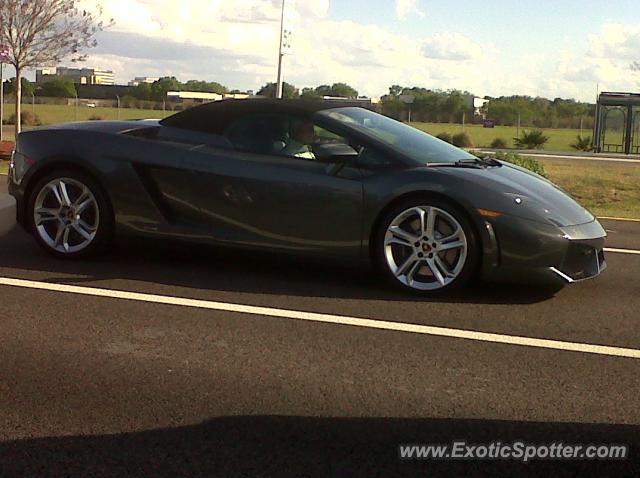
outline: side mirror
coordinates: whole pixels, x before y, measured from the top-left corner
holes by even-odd
[[[318,161],[330,163],[346,163],[355,160],[360,155],[354,148],[347,144],[341,143],[321,143],[313,146],[313,152]]]

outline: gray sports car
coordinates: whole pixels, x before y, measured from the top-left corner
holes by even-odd
[[[362,108],[331,102],[255,100],[225,100],[196,107],[159,121],[85,122],[46,127],[20,134],[11,165],[9,188],[17,203],[17,219],[47,251],[61,258],[81,258],[106,248],[115,236],[140,235],[313,255],[348,260],[372,261],[392,283],[427,295],[467,284],[476,275],[488,280],[573,282],[597,276],[606,266],[603,251],[605,232],[594,216],[549,181],[520,167],[470,154],[404,124]]]

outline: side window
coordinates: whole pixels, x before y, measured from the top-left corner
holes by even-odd
[[[238,120],[229,129],[226,136],[235,149],[254,153],[272,155],[310,160],[315,160],[314,147],[319,144],[332,143],[349,143],[346,139],[316,124],[307,118],[294,116],[267,114],[261,114],[244,117]]]
[[[330,131],[314,123],[309,119],[291,116],[289,119],[288,128],[288,134],[283,148],[279,154],[286,156],[312,160],[316,159],[314,149],[317,145],[329,143],[336,143],[349,144],[345,138]]]
[[[227,131],[226,136],[235,149],[260,154],[277,154],[282,147],[287,136],[287,119],[284,115],[266,114],[259,114],[244,117],[236,121]]]

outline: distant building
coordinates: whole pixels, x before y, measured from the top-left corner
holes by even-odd
[[[346,103],[365,108],[371,108],[374,103],[372,99],[367,97],[350,98],[333,96],[324,96],[321,98],[325,101],[332,101]]]
[[[128,83],[128,85],[133,87],[138,86],[141,84],[152,84],[159,80],[159,78],[157,77],[136,77]]]
[[[238,93],[229,93],[223,94],[203,92],[179,91],[169,91],[167,94],[167,98],[173,101],[190,104],[203,103],[218,101],[225,99],[246,99],[250,97],[250,94]]]
[[[84,85],[115,85],[115,76],[113,71],[109,70],[102,70],[90,68],[78,68],[56,67],[50,68],[42,68],[36,70],[36,83],[44,83],[56,77],[69,77],[75,84]]]
[[[222,100],[224,98],[222,94],[200,92],[180,91],[168,91],[167,94],[167,99],[183,103],[203,103]]]

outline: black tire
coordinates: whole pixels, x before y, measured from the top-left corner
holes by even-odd
[[[114,227],[114,220],[113,211],[108,197],[100,185],[88,175],[78,170],[64,168],[51,171],[39,179],[31,191],[28,199],[26,215],[30,230],[39,245],[50,254],[58,258],[69,260],[81,259],[104,253],[110,245],[113,237]],[[67,178],[78,182],[87,187],[95,199],[97,207],[99,220],[95,235],[88,245],[81,250],[73,252],[61,252],[55,249],[43,239],[36,226],[35,215],[35,204],[39,194],[48,184],[57,179],[67,179]]]
[[[464,288],[476,277],[480,262],[480,240],[466,213],[449,201],[440,198],[427,196],[422,198],[411,198],[397,204],[390,209],[379,222],[373,235],[372,254],[372,260],[376,268],[385,280],[395,287],[405,291],[424,296],[432,296]],[[466,237],[467,245],[466,257],[462,268],[455,279],[451,283],[433,290],[425,290],[417,289],[406,284],[396,277],[387,261],[385,247],[385,237],[392,222],[405,211],[422,206],[438,208],[452,216],[458,222]]]

